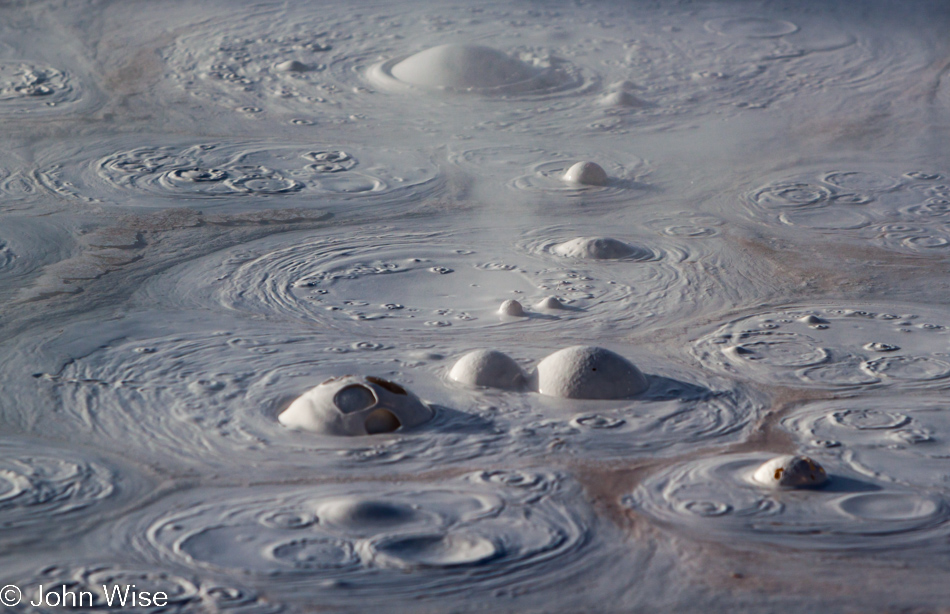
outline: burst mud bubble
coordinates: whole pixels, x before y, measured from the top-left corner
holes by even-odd
[[[896,548],[914,546],[921,555],[928,551],[938,556],[936,544],[944,542],[949,531],[950,507],[939,493],[893,485],[852,472],[836,470],[823,488],[762,488],[774,478],[773,460],[762,454],[743,454],[696,459],[662,471],[648,478],[625,501],[631,507],[661,522],[670,524],[703,539],[718,539],[734,547],[751,548],[757,543],[807,549],[884,553]],[[766,484],[754,476],[766,466],[773,475],[765,476]]]
[[[771,459],[760,466],[754,473],[752,477],[757,483],[767,486],[785,488],[810,488],[824,485],[828,480],[825,470],[812,459],[804,456],[784,455]]]
[[[430,420],[433,414],[432,410],[417,397],[398,384],[376,377],[343,376],[329,379],[296,400],[279,416],[280,423],[289,427],[329,435],[348,436],[369,435],[394,432],[403,428],[416,427]]]

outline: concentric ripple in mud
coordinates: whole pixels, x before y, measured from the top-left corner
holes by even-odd
[[[559,437],[566,449],[587,458],[627,458],[639,454],[657,455],[664,451],[669,454],[692,448],[701,443],[722,444],[737,439],[755,419],[761,406],[743,390],[713,391],[686,382],[653,376],[653,387],[642,400],[617,404],[591,403],[573,403],[571,420],[561,428],[553,428],[552,435]]]
[[[47,113],[60,110],[56,108],[76,101],[83,95],[74,77],[64,71],[42,63],[26,61],[0,60],[0,114],[12,114]]]
[[[667,239],[661,246],[633,246],[642,257],[607,261],[561,257],[552,253],[551,248],[574,237],[541,233],[528,241],[498,236],[490,241],[468,242],[467,236],[454,232],[399,232],[389,227],[362,227],[357,236],[334,229],[317,233],[288,233],[245,245],[180,268],[153,282],[147,294],[164,304],[222,305],[247,313],[290,320],[363,336],[385,335],[392,340],[418,341],[407,336],[445,328],[455,341],[467,335],[505,340],[513,328],[526,332],[587,330],[591,327],[631,327],[684,306],[677,298],[687,284],[677,263],[687,254]],[[529,309],[528,317],[514,321],[498,316],[499,304],[513,298]],[[563,310],[538,312],[529,307],[549,296],[557,296],[568,308]]]
[[[359,591],[363,605],[392,597],[434,600],[450,595],[538,589],[580,572],[578,565],[591,565],[596,557],[591,534],[593,518],[587,507],[573,498],[578,488],[556,475],[488,472],[435,484],[352,483],[345,485],[259,488],[253,495],[241,490],[220,490],[214,494],[214,503],[196,493],[177,499],[167,512],[150,521],[141,546],[146,553],[160,556],[164,561],[190,569],[243,574],[251,582],[278,588],[285,597],[320,594],[321,603],[351,602],[353,591]]]
[[[16,405],[24,421],[50,401],[63,407],[54,420],[41,418],[45,430],[135,450],[136,457],[163,463],[234,468],[234,462],[254,462],[257,472],[283,475],[297,468],[349,471],[374,466],[376,471],[406,471],[409,467],[428,468],[434,463],[475,458],[514,436],[495,427],[487,417],[491,413],[476,406],[456,409],[438,406],[440,386],[415,379],[413,370],[427,363],[422,350],[395,347],[364,336],[341,345],[338,338],[268,326],[249,333],[241,320],[180,316],[159,326],[149,314],[103,325],[87,323],[68,328],[38,353],[10,359],[33,371],[45,364],[48,368],[9,382],[6,393],[21,400]],[[338,437],[293,431],[278,424],[277,417],[300,394],[331,377],[351,373],[377,375],[406,386],[434,405],[435,418],[413,431],[358,437]]]
[[[0,440],[0,542],[8,547],[19,543],[40,541],[75,536],[87,525],[103,519],[134,494],[139,494],[144,483],[131,472],[119,471],[107,462],[80,451],[62,449],[47,443],[41,445],[30,439],[15,439],[7,437]]]
[[[764,383],[824,388],[885,386],[923,388],[945,388],[950,374],[950,353],[947,346],[950,335],[950,317],[938,310],[916,308],[912,312],[896,305],[885,311],[871,306],[867,308],[816,306],[796,307],[749,316],[724,325],[699,339],[693,349],[694,355],[708,367]]]
[[[37,177],[46,188],[62,196],[92,201],[119,202],[123,204],[151,204],[150,196],[182,202],[197,199],[229,200],[238,197],[296,197],[297,201],[319,197],[341,199],[382,195],[412,188],[414,197],[425,195],[434,185],[438,170],[432,162],[413,152],[388,151],[382,148],[352,150],[319,144],[279,145],[263,142],[214,142],[195,145],[149,145],[120,150],[93,161],[78,159],[80,155],[59,153],[63,158],[37,172]],[[117,146],[132,144],[127,139]]]
[[[763,542],[798,549],[818,549],[838,551],[884,552],[913,547],[944,552],[946,537],[950,530],[950,506],[941,496],[925,491],[861,480],[826,463],[830,482],[822,488],[798,490],[776,490],[760,486],[751,478],[756,469],[773,455],[757,453],[699,459],[661,471],[646,480],[624,501],[636,511],[700,538],[726,542],[732,547],[751,542]]]
[[[634,362],[642,371],[649,387],[630,398],[564,398],[560,390],[539,395],[538,366],[554,350],[564,350],[556,345],[537,348],[524,360],[525,347],[500,346],[519,358],[516,365],[531,373],[524,387],[502,390],[489,384],[481,387],[459,384],[455,380],[456,370],[440,369],[458,407],[494,405],[504,406],[504,428],[515,430],[521,438],[519,456],[530,457],[551,449],[580,458],[601,460],[678,454],[701,445],[715,445],[738,441],[756,421],[764,406],[764,399],[752,391],[731,381],[685,368],[632,345],[620,346],[613,344],[617,354]],[[595,383],[599,374],[582,375],[570,370],[563,371],[555,365],[548,368],[547,381],[577,387],[577,379]]]
[[[822,234],[844,237],[856,242],[866,243],[905,253],[939,255],[950,245],[950,190],[941,174],[929,171],[893,169],[889,172],[874,170],[827,171],[796,176],[765,185],[745,195],[749,211],[754,218]]]
[[[0,224],[0,296],[10,297],[25,285],[25,281],[45,264],[54,262],[66,256],[71,241],[66,232],[42,221],[34,219],[14,217],[7,215]]]
[[[380,114],[427,131],[442,131],[465,122],[476,128],[522,132],[540,127],[559,132],[624,131],[633,124],[664,122],[677,115],[736,114],[835,86],[889,89],[929,63],[923,49],[891,38],[869,40],[871,30],[803,14],[794,22],[761,12],[724,17],[721,8],[685,9],[614,6],[586,7],[584,19],[558,8],[516,7],[501,3],[482,5],[474,16],[468,7],[438,3],[421,9],[404,7],[399,16],[325,7],[318,17],[306,11],[256,8],[237,16],[221,17],[178,38],[166,53],[168,77],[188,93],[232,109],[252,108],[288,117],[303,116],[369,128]],[[500,37],[499,24],[510,24],[520,35]],[[624,23],[623,34],[611,28]],[[457,92],[447,102],[446,90]]]
[[[901,397],[875,395],[808,404],[796,410],[782,421],[782,425],[800,440],[802,446],[815,457],[849,465],[853,470],[874,479],[900,483],[905,485],[950,490],[950,481],[946,469],[947,458],[950,454],[950,418],[947,404],[938,397],[916,397],[911,401]]]

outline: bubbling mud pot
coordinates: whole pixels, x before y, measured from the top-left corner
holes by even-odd
[[[866,0],[859,9],[818,0],[669,2],[349,1],[64,2],[0,3],[0,526],[0,605],[22,590],[16,611],[60,612],[65,592],[86,592],[90,611],[460,613],[938,611],[945,607],[950,505],[947,392],[950,387],[950,79],[947,68],[950,9],[942,0]],[[110,604],[110,587],[134,586],[168,604]]]

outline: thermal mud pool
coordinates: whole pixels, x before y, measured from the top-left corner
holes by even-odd
[[[238,2],[42,1],[0,5],[0,606],[12,612],[356,613],[927,612],[950,610],[950,28],[950,5],[940,0],[796,1],[707,0]]]

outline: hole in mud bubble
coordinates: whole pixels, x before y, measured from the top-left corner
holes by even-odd
[[[335,395],[333,400],[335,405],[344,413],[350,413],[362,410],[375,405],[378,401],[372,390],[364,386],[356,385],[352,385],[341,390]]]
[[[357,436],[390,433],[403,427],[412,428],[429,421],[434,415],[433,409],[399,385],[377,377],[345,376],[331,379],[301,395],[279,414],[278,420],[283,426],[325,435],[346,436]]]
[[[365,431],[371,435],[375,434],[388,433],[394,432],[400,428],[401,424],[398,418],[390,411],[386,409],[377,409],[368,415],[364,424]]]
[[[402,395],[407,395],[408,393],[404,388],[393,382],[372,376],[367,376],[365,380],[379,385],[392,393]]]

